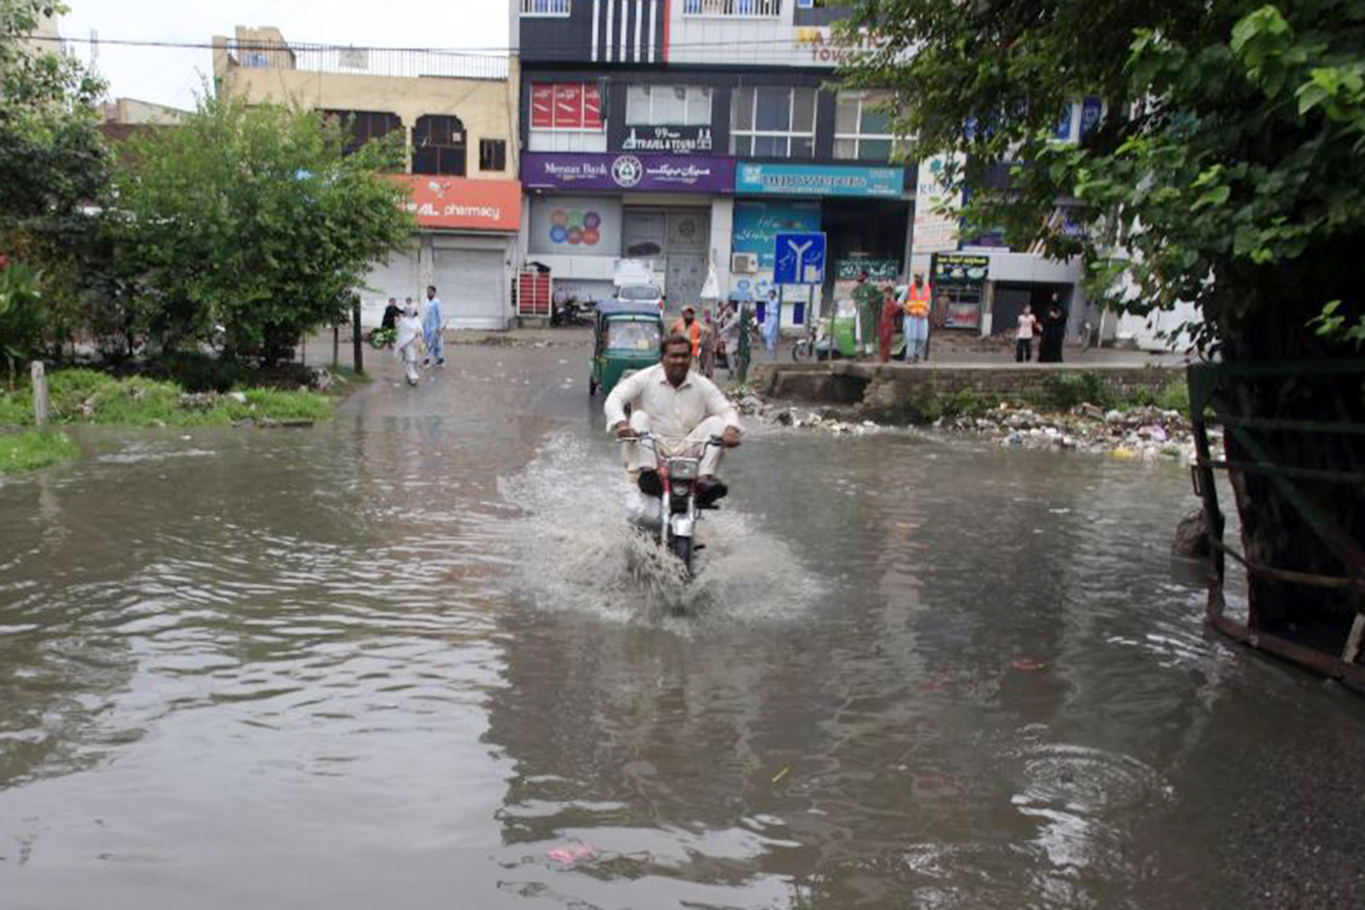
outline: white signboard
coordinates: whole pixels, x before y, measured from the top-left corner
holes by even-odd
[[[948,159],[943,156],[934,156],[919,162],[912,240],[911,244],[912,268],[928,272],[931,255],[936,252],[956,251],[958,247],[961,200],[961,192],[949,192],[942,182],[942,171]]]

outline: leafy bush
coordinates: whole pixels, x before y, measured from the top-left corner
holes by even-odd
[[[38,288],[39,274],[29,265],[0,256],[0,360],[7,369],[11,385],[25,362],[40,355],[45,326],[43,300]]]
[[[1177,410],[1188,417],[1190,410],[1190,402],[1188,386],[1184,380],[1179,380],[1166,385],[1156,397],[1157,406],[1167,410]]]
[[[186,351],[168,355],[160,360],[168,376],[190,393],[215,392],[226,392],[246,381],[248,371],[241,361],[230,357],[216,357],[199,351]]]
[[[1045,394],[1048,404],[1059,410],[1067,410],[1085,402],[1106,409],[1114,407],[1118,402],[1118,396],[1102,375],[1090,372],[1076,373],[1067,372],[1050,375],[1046,381]]]

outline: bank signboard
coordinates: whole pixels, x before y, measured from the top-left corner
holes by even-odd
[[[692,156],[583,153],[556,153],[524,152],[521,157],[522,185],[528,188],[574,191],[592,190],[702,193],[731,193],[734,187],[735,163],[732,159]]]
[[[904,191],[904,169],[899,167],[867,167],[741,162],[736,169],[735,190],[739,193],[747,193],[792,196],[830,196],[900,198]]]

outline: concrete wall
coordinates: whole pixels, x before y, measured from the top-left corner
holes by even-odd
[[[308,108],[387,112],[398,115],[409,135],[420,117],[431,114],[458,116],[466,131],[466,177],[473,179],[516,179],[519,158],[517,97],[520,74],[514,57],[509,63],[508,79],[397,77],[294,70],[292,51],[270,50],[271,66],[242,67],[231,59],[225,38],[214,38],[214,73],[220,92],[239,95],[253,101],[293,102]],[[479,170],[479,140],[500,139],[506,143],[506,167],[499,171]],[[238,29],[238,41],[284,42],[277,29]]]
[[[1036,366],[958,366],[911,368],[850,363],[820,364],[794,364],[764,363],[751,368],[751,381],[765,396],[817,404],[858,404],[867,415],[884,419],[913,421],[919,410],[918,404],[928,398],[972,391],[986,397],[997,397],[1044,403],[1057,376],[1067,373],[1078,374],[1089,373],[1101,376],[1115,392],[1126,396],[1143,389],[1156,393],[1167,384],[1184,376],[1184,367],[1080,365]]]

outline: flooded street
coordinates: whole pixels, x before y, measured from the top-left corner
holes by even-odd
[[[413,392],[398,386],[392,361],[326,425],[309,430],[78,431],[82,462],[0,484],[0,900],[2,910],[302,908],[902,908],[1357,906],[1364,886],[1365,701],[1235,647],[1202,630],[1204,592],[1173,578],[1167,547],[1178,518],[1195,504],[1186,468],[997,447],[905,431],[853,438],[755,426],[724,467],[733,493],[701,530],[700,578],[686,591],[655,570],[623,525],[620,459],[586,390],[585,348],[458,347],[445,370]]]

